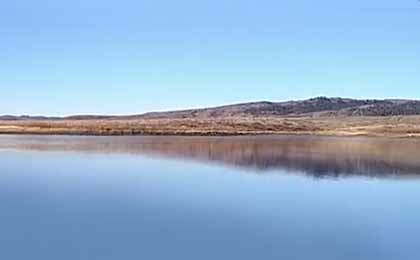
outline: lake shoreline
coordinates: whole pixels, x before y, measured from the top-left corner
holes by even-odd
[[[318,118],[298,117],[294,118],[286,117],[246,118],[188,119],[159,119],[137,120],[0,120],[0,134],[25,135],[59,135],[82,136],[241,136],[282,135],[324,136],[347,137],[375,137],[398,138],[420,138],[420,116],[404,116],[402,117],[370,117]]]
[[[420,140],[420,135],[413,135],[409,134],[405,135],[391,135],[386,133],[373,135],[365,134],[336,134],[314,133],[287,132],[281,133],[153,133],[131,134],[117,134],[119,133],[111,134],[87,133],[61,132],[35,132],[37,131],[29,132],[0,132],[0,136],[8,136],[12,135],[19,136],[66,136],[73,137],[71,136],[90,137],[163,137],[265,137],[263,136],[278,137],[296,136],[307,137],[314,137],[337,138],[379,138],[402,139],[413,139]]]

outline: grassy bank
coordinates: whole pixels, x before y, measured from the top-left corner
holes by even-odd
[[[121,120],[112,119],[98,120],[10,120],[0,121],[0,134],[24,134],[101,135],[200,135],[204,136],[213,135],[247,135],[270,134],[299,134],[322,135],[351,136],[379,136],[402,137],[420,137],[420,116],[400,116],[398,117],[345,117],[323,118],[311,118],[307,117],[291,118],[268,117],[262,118],[241,118],[243,117],[208,119],[155,119]]]

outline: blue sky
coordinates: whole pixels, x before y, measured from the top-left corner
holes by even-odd
[[[95,0],[86,1],[76,0],[16,0],[0,2],[0,114],[62,115],[87,113],[100,114],[129,114],[150,111],[209,106],[248,101],[267,100],[276,101],[307,98],[320,95],[365,98],[420,98],[420,2],[415,0],[359,0],[347,1],[325,0],[314,1],[306,0],[213,0],[209,1],[179,0],[121,0],[117,1]]]

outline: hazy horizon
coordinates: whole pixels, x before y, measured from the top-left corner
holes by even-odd
[[[323,0],[278,1],[270,0],[254,1],[224,0],[202,1],[182,0],[178,1],[156,0],[88,1],[17,0],[0,4],[0,32],[2,32],[0,68],[2,75],[0,79],[0,115],[29,115],[62,116],[84,114],[120,115],[210,107],[247,102],[300,100],[320,96],[366,99],[420,99],[420,33],[418,29],[420,22],[420,2],[414,0],[400,1],[382,0],[342,2]]]

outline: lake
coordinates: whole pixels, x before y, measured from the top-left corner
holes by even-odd
[[[80,260],[197,259],[314,259],[325,260],[356,259],[407,260],[420,258],[420,141],[415,139],[347,138],[293,136],[273,137],[269,136],[251,137],[93,137],[59,136],[5,136],[0,137],[0,259]]]

